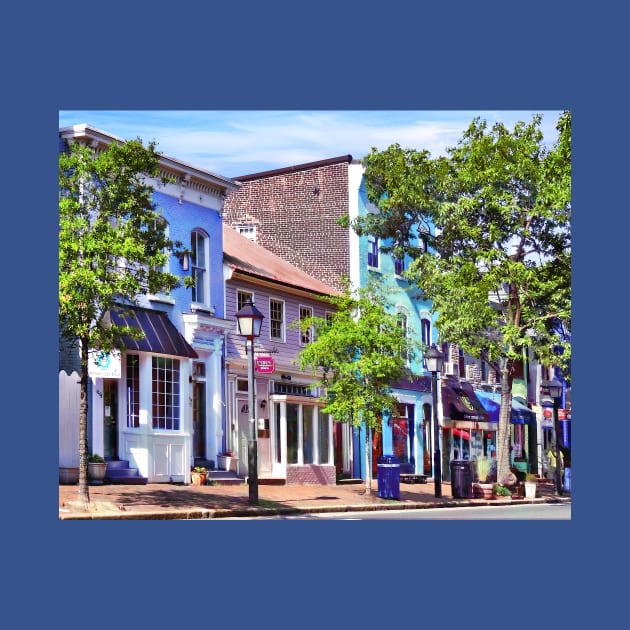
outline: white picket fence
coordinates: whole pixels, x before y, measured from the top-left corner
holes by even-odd
[[[59,467],[79,467],[79,423],[80,401],[80,377],[77,372],[73,372],[69,375],[63,370],[59,374]]]

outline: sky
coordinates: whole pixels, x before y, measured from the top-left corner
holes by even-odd
[[[463,111],[455,110],[433,111],[320,110],[310,111],[235,110],[229,111],[139,111],[60,110],[58,126],[63,127],[84,123],[125,140],[140,138],[146,143],[156,141],[157,150],[168,156],[219,175],[232,178],[243,175],[351,154],[355,159],[362,159],[374,147],[382,151],[395,142],[405,148],[426,149],[434,156],[444,155],[447,147],[455,146],[472,120],[478,116],[491,124],[499,120],[512,130],[517,121],[530,122],[534,114],[542,114],[541,128],[545,143],[553,143],[557,136],[555,126],[561,111]]]

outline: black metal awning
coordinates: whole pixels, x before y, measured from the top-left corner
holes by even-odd
[[[110,310],[111,322],[116,325],[138,328],[143,331],[144,337],[136,339],[128,335],[122,336],[121,340],[126,350],[138,351],[159,354],[192,358],[199,357],[196,352],[176,328],[165,312],[130,306],[123,306],[119,308]]]

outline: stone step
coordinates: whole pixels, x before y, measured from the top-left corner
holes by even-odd
[[[140,476],[138,469],[129,467],[129,460],[111,460],[107,462],[105,481],[114,484],[139,485],[146,485],[148,482],[148,478]]]

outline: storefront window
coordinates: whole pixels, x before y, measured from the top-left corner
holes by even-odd
[[[406,418],[394,418],[392,421],[393,454],[399,459],[401,463],[408,463],[408,423]]]
[[[275,411],[275,444],[276,460],[279,464],[282,460],[281,439],[281,407],[280,403],[275,403],[274,407]]]
[[[313,449],[314,444],[313,423],[313,406],[303,406],[303,430],[302,434],[303,442],[303,462],[306,464],[312,464],[314,461]]]
[[[152,425],[154,429],[179,430],[180,408],[180,377],[179,360],[161,357],[152,357]]]
[[[286,405],[287,446],[287,463],[292,464],[298,463],[298,422],[299,418],[298,413],[299,409],[299,405],[290,403]]]
[[[328,416],[321,413],[318,414],[318,443],[320,464],[325,464],[329,463],[330,441],[330,425]]]

